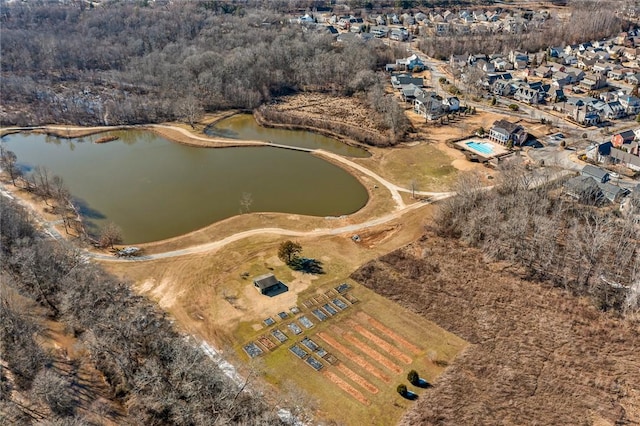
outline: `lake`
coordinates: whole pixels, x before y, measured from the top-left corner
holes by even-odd
[[[89,229],[93,233],[110,220],[122,229],[125,244],[142,243],[175,237],[240,213],[243,194],[250,194],[252,212],[277,212],[319,216],[338,216],[352,213],[363,207],[368,199],[367,191],[356,178],[339,167],[305,152],[267,147],[244,147],[215,149],[192,147],[171,142],[150,132],[140,131],[118,131],[69,140],[37,134],[16,134],[3,137],[2,142],[17,155],[19,165],[27,171],[38,165],[46,167],[53,174],[60,175],[80,204]],[[119,136],[119,140],[101,144],[91,143],[96,139],[111,134]]]
[[[357,157],[364,158],[370,155],[365,149],[348,145],[339,141],[320,134],[307,131],[263,127],[259,125],[251,114],[237,114],[227,118],[223,119],[206,128],[205,133],[211,136],[218,136],[232,139],[249,140],[258,140],[268,142],[272,142],[284,145],[315,149],[321,149],[345,156],[350,157]]]

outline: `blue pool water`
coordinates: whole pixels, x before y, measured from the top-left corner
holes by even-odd
[[[466,142],[465,144],[470,148],[474,150],[483,154],[489,155],[493,154],[493,148],[491,144],[480,142]]]

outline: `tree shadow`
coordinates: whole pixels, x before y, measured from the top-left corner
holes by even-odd
[[[83,199],[78,198],[74,197],[73,199],[73,203],[76,207],[81,215],[86,218],[91,219],[106,219],[105,215],[99,211],[94,209]]]
[[[416,386],[422,388],[431,388],[432,386],[430,383],[425,380],[421,378],[420,378],[417,383],[413,384]]]
[[[304,258],[299,258],[292,261],[290,266],[293,270],[300,271],[304,273],[313,274],[324,274],[323,266],[322,262],[316,259]]]
[[[418,395],[415,393],[411,391],[408,391],[402,395],[403,397],[404,398],[408,400],[414,400],[418,399]]]

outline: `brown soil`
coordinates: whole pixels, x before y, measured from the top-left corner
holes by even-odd
[[[379,392],[378,388],[377,388],[365,379],[350,369],[344,364],[338,363],[335,367],[343,374],[352,381],[368,391],[373,394],[377,394]]]
[[[363,327],[355,321],[349,321],[349,325],[351,325],[355,331],[356,331],[364,337],[372,342],[377,346],[405,364],[411,364],[412,360],[411,358],[401,351],[381,338],[370,332]]]
[[[350,333],[343,333],[342,335],[345,340],[350,343],[364,353],[386,368],[398,374],[402,373],[402,368],[401,368],[390,360],[360,340]]]
[[[387,383],[389,383],[391,379],[380,371],[370,363],[350,349],[340,343],[326,332],[321,332],[316,335],[346,357],[364,369],[371,374],[377,377]]]
[[[365,265],[354,274],[353,278],[384,296],[392,299],[472,343],[434,383],[434,387],[421,395],[415,406],[402,420],[401,424],[494,424],[498,418],[501,424],[530,424],[547,425],[570,424],[636,424],[640,422],[640,331],[637,319],[623,319],[599,311],[587,300],[576,298],[560,289],[522,279],[519,270],[511,265],[486,263],[481,252],[467,247],[457,241],[428,235],[417,242]],[[434,353],[428,356],[437,362],[440,354]]]
[[[369,316],[363,312],[359,312],[358,315],[363,319],[369,322],[373,326],[377,329],[382,332],[395,341],[403,347],[415,354],[421,353],[421,349],[409,342],[405,339],[375,319]]]
[[[370,405],[370,401],[364,397],[362,393],[349,384],[333,373],[329,371],[325,371],[323,375],[352,397],[361,403],[365,405]]]

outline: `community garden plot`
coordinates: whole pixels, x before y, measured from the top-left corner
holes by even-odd
[[[305,328],[309,329],[313,327],[314,325],[314,323],[305,316],[301,316],[298,320]]]
[[[427,354],[428,350],[444,348],[454,354],[464,345],[463,341],[386,300],[374,302],[364,289],[347,284],[346,286],[317,291],[316,295],[307,298],[309,308],[302,302],[298,301],[298,314],[294,316],[291,308],[286,309],[287,320],[280,323],[281,314],[273,315],[278,325],[260,333],[256,330],[252,340],[262,352],[266,376],[275,383],[292,381],[319,401],[322,410],[329,413],[348,412],[350,420],[344,422],[349,426],[359,426],[363,424],[373,424],[380,419],[386,424],[397,422],[406,405],[396,391],[396,385],[405,382],[408,371],[415,368],[428,381],[434,380],[445,367],[432,363]],[[438,351],[438,359],[451,360],[451,355],[443,357]],[[271,343],[261,341],[266,336]],[[301,362],[314,370],[301,366]]]
[[[250,342],[250,343],[244,346],[243,349],[247,354],[250,358],[254,358],[262,354],[263,352],[254,342]]]
[[[281,330],[277,329],[276,329],[271,332],[271,334],[281,343],[282,343],[289,339],[287,337]]]
[[[296,335],[298,335],[302,333],[302,329],[294,322],[289,324],[288,325],[287,327]]]

